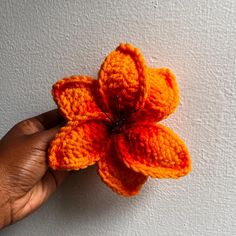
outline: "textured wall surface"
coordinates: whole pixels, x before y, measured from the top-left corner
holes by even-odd
[[[141,49],[149,65],[158,67],[167,66],[173,69],[177,77],[181,93],[181,103],[177,111],[163,123],[175,130],[186,142],[193,160],[193,170],[191,174],[179,180],[158,180],[150,179],[139,196],[129,199],[117,196],[101,182],[94,167],[72,174],[48,202],[32,215],[18,223],[3,230],[0,235],[11,236],[35,235],[39,236],[50,235],[112,236],[131,235],[149,236],[162,235],[197,235],[202,236],[223,235],[236,235],[236,62],[236,0],[201,0],[197,1],[175,0],[112,1],[108,0],[52,1],[42,1],[0,0],[0,137],[13,125],[20,120],[48,110],[55,107],[50,94],[51,85],[57,80],[70,74],[85,74],[95,76],[105,56],[122,41],[131,42]]]

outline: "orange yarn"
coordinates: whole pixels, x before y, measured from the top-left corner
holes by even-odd
[[[147,67],[139,50],[128,44],[120,44],[117,49],[109,54],[102,65],[97,80],[84,76],[73,76],[62,80],[53,85],[52,93],[60,111],[67,121],[67,125],[62,128],[51,143],[49,149],[49,166],[54,169],[73,170],[78,170],[89,166],[98,163],[98,173],[103,181],[114,191],[125,196],[136,195],[149,176],[156,178],[176,178],[186,175],[191,169],[191,160],[187,149],[183,141],[172,131],[168,128],[154,122],[162,120],[174,111],[179,102],[178,87],[173,73],[167,68],[156,69]]]

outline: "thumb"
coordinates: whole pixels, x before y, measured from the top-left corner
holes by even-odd
[[[39,143],[40,148],[45,149],[47,149],[48,146],[51,141],[59,131],[61,127],[61,125],[60,125],[53,127],[53,128],[41,131],[36,133],[32,135],[31,135],[34,140],[38,145]]]
[[[42,131],[40,133],[41,138],[48,142],[50,142],[55,136],[59,131],[61,127],[61,125],[58,125],[54,127],[53,128]]]

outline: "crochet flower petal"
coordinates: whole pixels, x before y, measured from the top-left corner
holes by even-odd
[[[90,120],[90,121],[81,122],[73,121],[69,122],[64,128],[63,126],[57,135],[56,135],[55,139],[51,142],[48,153],[49,162],[49,166],[54,169],[74,170],[78,170],[93,165],[97,161],[104,156],[105,151],[108,140],[107,128],[102,122],[98,120],[94,121]]]
[[[117,156],[116,150],[114,148],[112,142],[110,142],[110,147],[104,158],[101,158],[98,162],[98,172],[101,178],[105,184],[109,186],[112,190],[118,193],[123,195],[128,196],[136,195],[139,191],[147,179],[147,177],[140,173],[138,173],[126,167],[126,166]]]
[[[145,102],[144,108],[143,108],[132,114],[131,119],[134,120],[144,120],[157,122],[163,119],[173,112],[177,106],[179,102],[179,96],[178,89],[176,81],[175,76],[169,69],[165,68],[158,69],[150,68],[147,71],[147,82],[149,89],[148,96]]]
[[[184,143],[173,131],[168,128],[161,125],[157,125],[153,123],[138,123],[133,125],[128,129],[125,130],[123,135],[117,135],[115,141],[117,149],[119,153],[119,158],[130,168],[145,175],[158,178],[177,178],[187,174],[191,169],[191,162],[189,154],[187,149]]]
[[[144,103],[144,99],[146,95],[146,81],[145,77],[146,73],[146,67],[143,58],[138,49],[128,44],[120,44],[120,46],[114,51],[109,54],[102,65],[99,72],[98,89],[101,99],[100,103],[103,108],[108,111],[116,114],[122,112],[128,112],[140,108]]]
[[[73,120],[74,117],[79,115],[82,116],[88,116],[92,115],[96,112],[99,112],[100,110],[96,102],[94,97],[96,93],[97,81],[89,77],[83,76],[71,76],[73,77],[63,79],[59,81],[53,85],[52,93],[55,101],[58,105],[59,109],[66,119]]]

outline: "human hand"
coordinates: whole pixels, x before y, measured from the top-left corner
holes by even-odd
[[[15,125],[0,141],[0,229],[23,218],[31,213],[44,203],[60,184],[69,172],[63,171],[55,171],[48,168],[47,161],[47,151],[48,145],[51,140],[59,130],[59,124],[63,121],[57,110],[53,110],[23,121]]]

